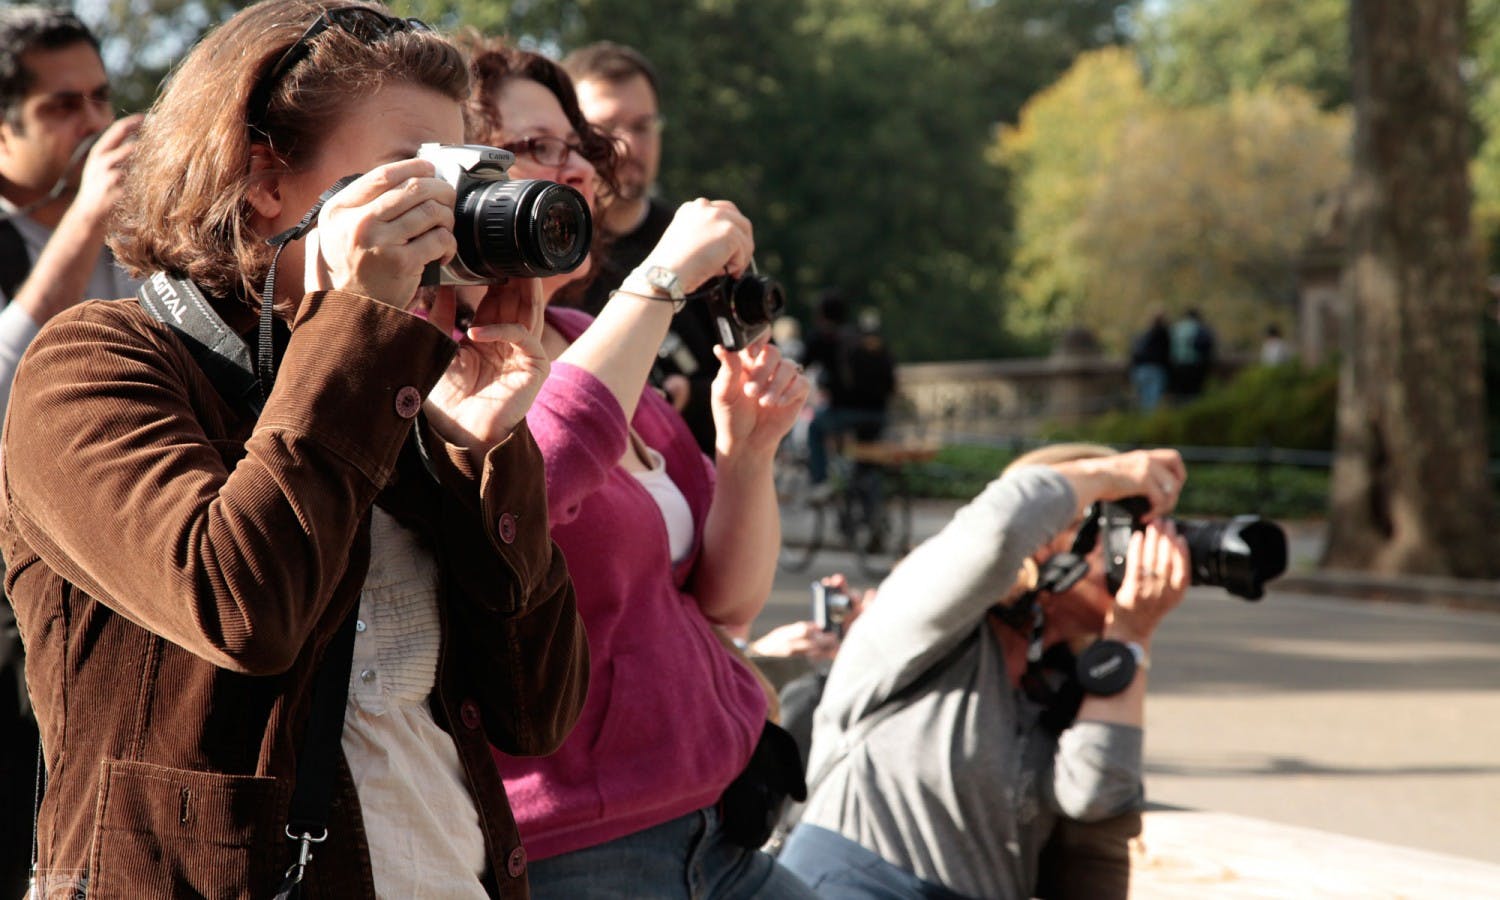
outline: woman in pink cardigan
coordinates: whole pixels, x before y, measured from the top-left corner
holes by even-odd
[[[765,725],[767,700],[754,673],[721,645],[714,628],[750,623],[769,596],[780,534],[771,467],[776,446],[792,425],[810,390],[798,368],[765,342],[733,354],[717,349],[723,368],[713,390],[717,460],[704,457],[677,412],[645,382],[680,296],[719,274],[744,272],[754,250],[751,224],[731,202],[699,199],[682,206],[657,246],[594,320],[577,310],[548,308],[543,343],[554,365],[527,419],[545,460],[550,526],[568,561],[589,639],[593,675],[586,706],[564,747],[546,758],[496,757],[529,854],[532,891],[538,898],[812,897],[809,890],[766,855],[725,838],[717,809],[719,797],[746,765]],[[597,178],[611,176],[612,146],[580,114],[569,78],[549,59],[486,41],[470,48],[475,87],[468,107],[469,139],[514,151],[513,178],[548,178],[574,186],[593,202]],[[543,282],[548,301],[575,274]]]

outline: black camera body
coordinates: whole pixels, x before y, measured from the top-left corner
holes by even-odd
[[[569,186],[541,179],[514,180],[506,174],[516,158],[510,151],[481,145],[424,143],[416,155],[435,164],[436,176],[454,187],[456,192],[454,233],[458,246],[455,258],[446,264],[433,263],[423,275],[422,285],[488,284],[507,277],[545,277],[573,271],[585,261],[592,241],[593,225],[590,210],[581,193]]]
[[[1172,519],[1189,547],[1192,584],[1220,587],[1246,600],[1258,600],[1263,596],[1265,583],[1284,573],[1287,562],[1287,543],[1284,530],[1274,522],[1252,515],[1240,515],[1226,520]],[[1141,519],[1149,510],[1149,502],[1143,497],[1132,497],[1117,502],[1097,504],[1095,515],[1105,558],[1107,584],[1111,593],[1116,592],[1123,580],[1130,534],[1145,527]]]
[[[841,640],[844,634],[844,627],[852,608],[852,600],[847,593],[831,589],[819,582],[813,582],[811,586],[812,598],[812,615],[814,623],[823,631],[837,635]]]
[[[738,277],[724,275],[712,279],[697,293],[702,294],[714,319],[720,342],[727,350],[738,350],[747,347],[768,333],[775,318],[784,310],[786,302],[783,288],[775,278],[757,273],[752,262],[747,272]]]

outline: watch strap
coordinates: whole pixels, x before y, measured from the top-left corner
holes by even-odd
[[[642,265],[631,271],[618,288],[620,292],[654,299],[669,300],[674,304],[674,314],[681,311],[686,302],[686,297],[676,273],[663,267]]]

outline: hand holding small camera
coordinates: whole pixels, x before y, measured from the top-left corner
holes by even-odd
[[[305,283],[307,291],[337,289],[353,292],[402,309],[411,309],[426,264],[451,259],[458,248],[453,234],[455,189],[437,177],[431,161],[412,159],[381,165],[358,177],[326,202],[319,213],[318,226],[307,234]]]
[[[693,292],[712,277],[728,273],[737,275],[748,267],[754,251],[753,229],[751,223],[731,201],[698,199],[679,206],[672,221],[642,266],[661,266],[675,273],[684,292]]]

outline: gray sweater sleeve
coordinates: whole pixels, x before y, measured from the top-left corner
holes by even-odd
[[[1051,784],[1053,807],[1068,817],[1086,822],[1099,820],[1141,807],[1144,802],[1142,779],[1143,731],[1140,727],[1115,723],[1078,721],[1061,734],[1054,757]]]
[[[844,729],[892,696],[942,658],[981,624],[988,608],[1001,599],[1013,583],[1024,559],[1070,523],[1078,504],[1068,481],[1048,466],[1019,467],[990,483],[980,495],[957,512],[946,527],[907,556],[879,587],[876,601],[861,614],[840,650],[820,707],[820,719],[833,715]]]

